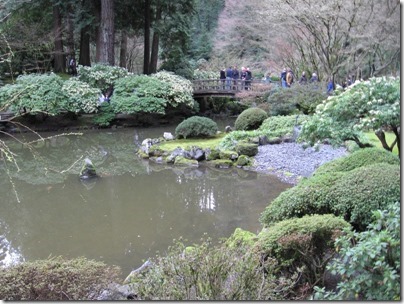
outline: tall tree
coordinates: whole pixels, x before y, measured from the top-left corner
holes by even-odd
[[[147,75],[148,74],[150,74],[149,68],[150,60],[150,36],[151,16],[151,1],[149,0],[145,0],[144,11],[144,62],[143,73]]]
[[[55,4],[54,6],[53,4],[53,26],[54,44],[55,48],[54,53],[54,72],[65,72],[65,64],[63,47],[62,32],[62,19],[61,17],[59,5]]]
[[[114,0],[101,0],[101,12],[100,29],[101,35],[100,56],[99,61],[106,64],[113,65],[115,64],[114,43],[115,36],[114,17]]]

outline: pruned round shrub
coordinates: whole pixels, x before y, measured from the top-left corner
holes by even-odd
[[[383,163],[400,165],[400,160],[397,156],[392,153],[380,148],[366,148],[364,149],[360,149],[349,155],[345,157],[337,159],[323,165],[316,170],[315,174],[319,174],[331,172],[343,172],[352,170],[360,167],[377,163]]]
[[[213,136],[217,133],[218,129],[217,123],[211,119],[206,117],[194,116],[187,119],[182,122],[176,127],[175,132],[177,138],[189,138],[208,137]]]
[[[371,221],[372,210],[383,209],[391,203],[400,200],[400,166],[382,163],[360,167],[347,172],[336,172],[332,173],[315,175],[308,179],[304,180],[296,186],[280,194],[263,212],[260,219],[264,225],[269,225],[288,218],[299,217],[309,214],[334,214],[338,216],[342,216],[358,230],[364,230]]]
[[[119,269],[115,266],[108,266],[103,263],[83,258],[78,258],[69,260],[59,257],[50,259],[27,262],[4,268],[0,268],[0,299],[15,301],[25,300],[32,301],[85,300],[94,300],[104,288],[105,289],[110,283],[119,281]]]
[[[245,110],[237,117],[237,118],[235,122],[235,129],[238,130],[254,130],[259,128],[263,122],[268,117],[267,113],[263,110],[258,108],[250,108]]]
[[[309,215],[301,218],[284,220],[276,223],[258,234],[258,240],[256,246],[257,250],[262,254],[264,258],[271,257],[278,261],[280,271],[285,270],[293,272],[301,269],[305,281],[298,284],[307,283],[312,285],[319,281],[323,276],[326,266],[326,262],[334,251],[334,242],[336,238],[341,235],[344,228],[349,228],[351,225],[342,219],[331,214],[324,215]]]

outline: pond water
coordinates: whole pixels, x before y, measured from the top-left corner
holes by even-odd
[[[69,258],[81,256],[120,266],[124,276],[142,264],[145,259],[155,256],[157,252],[164,253],[174,240],[183,237],[191,245],[199,242],[202,237],[210,236],[214,240],[231,235],[235,228],[239,227],[257,233],[261,228],[258,219],[268,202],[290,186],[274,177],[240,169],[214,169],[202,166],[196,169],[155,164],[138,158],[135,154],[138,145],[145,138],[162,136],[164,131],[174,132],[174,127],[166,126],[162,128],[126,129],[102,131],[86,131],[81,135],[62,136],[34,143],[31,150],[14,140],[3,138],[16,154],[19,171],[13,166],[1,164],[0,191],[0,264],[6,265],[12,262],[27,261],[62,255]],[[86,156],[92,160],[100,177],[89,182],[80,181],[78,174]],[[30,141],[36,138],[33,134],[18,135],[21,140]],[[46,137],[52,134],[41,134]]]

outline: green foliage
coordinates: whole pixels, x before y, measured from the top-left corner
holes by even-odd
[[[255,243],[257,239],[257,235],[251,232],[244,230],[240,228],[236,228],[233,234],[227,239],[225,243],[227,247],[233,248],[240,247],[238,246],[243,246],[252,247]]]
[[[263,122],[268,117],[267,113],[263,110],[258,108],[251,108],[244,110],[237,118],[234,125],[236,130],[251,130],[258,129]]]
[[[106,103],[102,103],[99,108],[99,110],[93,118],[93,122],[99,126],[104,127],[108,127],[113,120],[115,119],[116,115],[113,108],[110,104]]]
[[[297,124],[300,125],[309,118],[309,116],[303,115],[295,116],[297,115],[292,115],[288,116],[275,116],[265,119],[261,126],[260,126],[258,130],[244,131],[234,131],[226,135],[223,139],[219,145],[220,148],[229,150],[234,149],[239,141],[247,141],[251,139],[256,138],[260,136],[267,136],[267,138],[287,137],[293,135],[293,129],[296,123],[296,116],[297,118]]]
[[[264,211],[261,216],[260,221],[265,225],[270,225],[275,222],[294,217],[301,217],[308,214],[334,214],[337,216],[342,216],[358,230],[363,230],[371,221],[371,214],[373,210],[384,208],[389,204],[400,199],[400,167],[396,165],[392,165],[384,163],[380,163],[361,167],[345,172],[336,172],[325,174],[316,174],[310,178],[303,180],[296,186],[280,194]]]
[[[67,97],[62,90],[63,81],[60,77],[52,73],[50,74],[32,74],[20,76],[17,79],[15,84],[9,84],[0,88],[0,106],[7,108],[9,105],[11,110],[15,112],[26,111],[32,114],[43,113],[54,115],[58,114],[63,108]]]
[[[382,77],[378,78],[372,78],[367,81],[357,82],[341,94],[335,96],[331,96],[316,108],[316,112],[312,119],[305,124],[302,131],[301,139],[313,144],[321,140],[328,139],[333,145],[339,145],[348,140],[354,140],[359,146],[361,142],[362,131],[370,129],[376,130],[383,127],[390,127],[395,128],[400,125],[400,78],[388,77]]]
[[[337,172],[344,172],[352,170],[360,167],[377,163],[383,163],[395,165],[400,165],[400,159],[396,156],[390,153],[383,149],[379,148],[367,148],[365,149],[360,149],[345,157],[334,160],[323,165],[316,170],[315,175],[319,174]]]
[[[278,89],[268,96],[268,102],[270,105],[270,114],[274,116],[279,115],[289,115],[302,113],[305,114],[313,114],[315,110],[317,105],[327,98],[326,90],[322,90],[320,84],[312,85],[313,84],[301,85],[296,84],[286,89]]]
[[[88,66],[84,66],[78,65],[77,69],[78,73],[78,78],[82,81],[88,83],[92,87],[97,88],[105,92],[109,87],[114,86],[115,82],[119,79],[129,75],[128,71],[124,68],[116,66],[111,66],[98,63],[100,64],[95,64],[90,67]]]
[[[175,130],[175,134],[177,138],[207,137],[213,136],[217,133],[218,129],[217,123],[212,120],[212,119],[204,117],[197,116],[193,116],[185,120],[178,125]]]
[[[166,83],[156,78],[145,75],[140,76],[129,76],[118,79],[115,83],[114,94],[112,95],[111,102],[115,113],[123,113],[130,114],[142,112],[147,113],[152,113],[165,114],[165,109],[167,105],[167,93],[170,89],[170,86]]]
[[[279,266],[278,270],[283,271],[287,270],[292,272],[300,270],[305,278],[299,284],[309,283],[311,287],[322,279],[327,263],[334,252],[334,242],[336,237],[340,235],[343,228],[349,228],[350,226],[347,222],[340,218],[330,214],[324,215],[308,215],[301,218],[284,220],[276,223],[258,234],[257,250],[265,257],[272,257],[277,261]]]
[[[301,125],[311,117],[304,115],[290,115],[288,116],[273,116],[266,119],[262,124],[259,129],[263,131],[269,137],[281,137],[292,136],[295,125]]]
[[[202,79],[218,79],[219,77],[219,71],[208,71],[197,69],[195,69],[193,75],[193,79],[199,80]]]
[[[336,291],[326,291],[325,288],[320,289],[317,286],[314,300],[358,300],[397,301],[401,300],[401,268],[400,264],[401,256],[401,246],[400,203],[397,202],[390,205],[383,211],[379,210],[373,212],[373,220],[366,231],[360,233],[347,230],[345,235],[337,239],[335,244],[339,251],[339,256],[330,264],[328,268],[333,274],[339,274],[343,279],[338,283]]]
[[[27,301],[92,300],[109,284],[118,280],[119,272],[119,268],[106,266],[104,263],[80,258],[69,260],[58,257],[46,260],[39,260],[32,262],[26,262],[5,268],[0,268],[0,298],[4,300],[19,301]]]
[[[280,300],[287,299],[293,286],[292,280],[279,278],[272,275],[273,263],[272,259],[261,263],[258,256],[247,249],[243,241],[237,247],[219,246],[212,246],[208,240],[199,245],[187,248],[182,242],[176,242],[174,246],[170,247],[167,255],[163,257],[157,256],[153,261],[153,266],[146,271],[133,276],[130,283],[138,293],[139,297],[144,300],[230,300]]]

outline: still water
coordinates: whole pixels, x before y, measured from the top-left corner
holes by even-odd
[[[163,132],[174,132],[174,127],[167,126],[163,128],[125,129],[102,131],[86,131],[81,135],[63,136],[33,143],[31,150],[14,140],[3,138],[17,156],[18,171],[15,166],[0,164],[0,265],[6,265],[12,262],[27,261],[61,255],[71,258],[82,256],[120,266],[124,275],[141,265],[145,259],[155,256],[157,252],[164,253],[174,240],[183,237],[190,246],[198,241],[207,235],[215,240],[231,235],[237,226],[256,233],[261,229],[258,219],[268,202],[290,186],[280,181],[275,177],[237,169],[214,169],[202,166],[198,168],[189,168],[160,165],[139,159],[135,154],[136,146],[146,138],[162,136]],[[85,157],[91,158],[96,167],[99,179],[84,183],[77,177]],[[39,138],[31,134],[19,135],[20,140],[29,141]],[[46,137],[52,134],[41,134]]]

